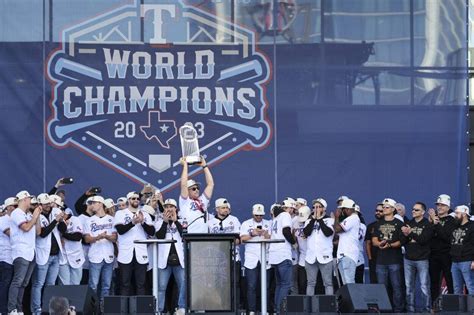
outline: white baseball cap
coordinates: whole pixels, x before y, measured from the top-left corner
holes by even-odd
[[[265,215],[264,206],[265,205],[259,204],[254,204],[252,207],[252,214],[255,215]]]
[[[143,211],[151,215],[155,215],[156,212],[154,208],[148,205],[144,205],[141,209]]]
[[[315,203],[319,203],[320,204],[325,208],[327,208],[327,203],[325,199],[321,198],[318,198],[312,201],[313,206]]]
[[[215,201],[215,208],[222,207],[228,207],[230,210],[231,206],[227,199],[223,198],[220,198]]]
[[[31,204],[38,204],[38,199],[37,201],[36,196],[32,195],[31,198]]]
[[[63,204],[62,200],[60,196],[53,194],[55,195],[49,195],[50,202],[54,203],[61,207],[63,206]]]
[[[32,198],[32,197],[29,193],[28,191],[24,190],[25,191],[21,191],[18,193],[16,195],[17,200],[19,201],[26,198]]]
[[[355,206],[355,211],[357,212],[361,212],[360,206],[357,204]]]
[[[38,202],[42,204],[48,204],[52,202],[52,200],[51,200],[49,195],[47,193],[43,193],[37,196],[37,198]]]
[[[309,217],[311,213],[311,212],[310,208],[306,206],[302,206],[299,210],[298,213],[298,217],[297,217],[299,222],[305,222]]]
[[[305,206],[307,205],[307,200],[303,198],[297,198],[296,200],[296,204],[297,203],[301,204]]]
[[[176,200],[171,198],[169,198],[165,200],[163,205],[171,205],[177,208],[178,207],[177,204]]]
[[[451,197],[449,195],[445,194],[442,194],[437,197],[436,204],[440,204],[445,205],[449,207],[451,207]]]
[[[393,199],[389,198],[384,198],[384,200],[382,202],[383,205],[387,205],[391,207],[395,208],[397,202]]]
[[[111,208],[115,206],[115,204],[112,198],[108,198],[104,200],[104,204],[105,208]]]
[[[101,196],[96,195],[96,196],[89,197],[87,200],[87,203],[90,204],[93,202],[99,202],[103,204],[104,204],[104,200],[105,201],[103,197]]]
[[[17,205],[17,201],[16,197],[10,197],[6,199],[5,199],[3,207],[5,208],[9,206],[13,206]]]
[[[355,203],[352,199],[346,198],[348,199],[343,199],[341,205],[337,207],[340,208],[354,209],[355,207]]]
[[[125,197],[119,197],[116,202],[116,204],[121,203],[127,203],[127,198]]]
[[[337,203],[344,200],[349,199],[349,197],[344,195],[340,196],[337,198]]]
[[[460,205],[455,208],[455,213],[461,213],[466,214],[470,217],[471,216],[470,212],[469,207],[468,207],[465,205]]]
[[[127,200],[131,198],[135,197],[139,198],[139,194],[137,192],[133,191],[131,192],[129,192],[126,196]]]
[[[195,180],[190,179],[190,180],[187,181],[187,187],[188,189],[192,187],[198,185],[196,186],[200,187],[200,183],[195,181]]]
[[[294,208],[296,207],[296,201],[292,198],[290,197],[288,197],[284,199],[282,205],[283,207],[287,207]]]

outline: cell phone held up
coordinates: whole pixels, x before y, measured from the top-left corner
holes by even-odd
[[[101,187],[92,187],[90,190],[90,192],[94,194],[98,194],[101,193],[102,189],[101,191]]]
[[[72,184],[73,182],[73,178],[71,177],[67,177],[63,178],[61,182],[64,184]]]

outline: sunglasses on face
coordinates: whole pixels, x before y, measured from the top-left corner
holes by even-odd
[[[417,212],[422,211],[422,209],[418,209],[414,208],[411,210]]]
[[[254,215],[257,217],[263,217],[263,215]]]
[[[130,200],[139,200],[139,198],[137,197],[132,197],[134,198],[130,198]]]
[[[192,190],[190,191],[195,191],[199,190],[199,187],[193,187],[188,189]]]

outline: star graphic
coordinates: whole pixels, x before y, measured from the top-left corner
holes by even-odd
[[[162,133],[167,133],[168,131],[169,126],[168,126],[165,124],[161,125],[160,128]]]

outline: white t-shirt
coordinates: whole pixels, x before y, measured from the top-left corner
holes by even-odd
[[[361,222],[360,224],[359,233],[359,258],[356,265],[357,266],[363,265],[365,262],[364,254],[365,240],[365,236],[367,228],[366,225]]]
[[[14,260],[19,257],[31,262],[35,256],[35,251],[36,229],[34,225],[28,232],[23,231],[20,227],[22,224],[31,221],[33,217],[31,213],[26,213],[22,210],[20,208],[16,208],[11,214],[10,229],[10,241],[12,249],[12,259]]]
[[[118,253],[117,262],[124,264],[128,264],[132,262],[134,252],[137,262],[140,264],[148,264],[148,252],[146,244],[135,244],[134,240],[146,240],[148,236],[143,227],[142,224],[135,224],[133,228],[132,228],[124,234],[118,236]],[[135,214],[127,208],[116,213],[114,220],[114,227],[118,225],[126,225],[132,222],[134,215],[138,214],[138,212]],[[145,224],[153,226],[153,223],[151,217],[147,212],[141,211],[143,215]]]
[[[304,234],[303,230],[305,226],[305,222],[300,222],[296,219],[293,224],[293,228],[294,234],[296,237],[298,245],[298,259],[297,263],[301,266],[305,267],[305,261],[307,249],[307,240]]]
[[[309,264],[313,264],[317,261],[322,264],[327,264],[333,260],[333,243],[334,233],[327,237],[326,237],[321,229],[320,224],[316,221],[314,225],[313,230],[311,234],[307,239],[307,250],[305,259]],[[334,219],[328,217],[323,219],[324,223],[334,232],[334,223]],[[309,219],[305,224],[307,225],[310,221]]]
[[[90,263],[101,263],[103,260],[107,263],[112,263],[114,260],[114,250],[113,243],[106,239],[101,239],[91,244],[88,255]],[[101,218],[95,215],[89,219],[85,225],[84,233],[85,235],[89,234],[89,235],[94,237],[104,232],[107,232],[107,235],[111,235],[116,232],[113,222],[113,217],[109,215],[106,215]]]
[[[85,261],[85,257],[81,241],[74,241],[68,240],[63,238],[64,246],[64,255],[68,264],[72,267],[76,269],[82,267]],[[81,221],[78,217],[72,216],[69,220],[67,227],[66,233],[72,234],[73,233],[79,233],[83,234],[83,229]]]
[[[221,221],[214,216],[210,219],[208,223],[209,229],[209,233],[213,234],[217,234],[230,233],[240,234],[241,225],[237,217],[232,215],[228,215],[225,219]],[[240,250],[238,244],[236,247],[236,261],[240,261]]]
[[[204,220],[206,211],[204,213],[199,209],[201,208],[205,211],[208,207],[209,203],[209,199],[203,194],[197,199],[199,200],[194,200],[188,197],[186,199],[181,196],[179,198],[179,207],[181,215],[183,219],[183,224],[187,224],[187,233],[208,233],[208,226]],[[208,220],[210,217],[208,214]]]
[[[354,261],[354,263],[357,263],[359,256],[359,236],[360,220],[357,214],[353,212],[353,214],[343,220],[340,224],[344,232],[339,233],[339,240],[337,254],[337,258],[348,257]]]
[[[10,237],[4,232],[10,229],[10,216],[7,214],[1,217],[0,218],[0,262],[5,262],[9,264],[12,264],[13,260],[12,259],[12,253],[10,241]]]
[[[283,229],[288,226],[291,230],[292,224],[292,220],[290,215],[286,212],[282,212],[275,218],[272,223],[271,234],[271,239],[282,239],[286,240],[282,243],[271,243],[269,247],[269,264],[274,265],[281,263],[285,260],[292,260],[292,245],[286,239],[283,234]]]
[[[261,245],[257,244],[245,243],[245,260],[244,267],[250,269],[255,269],[260,261],[261,253]],[[253,218],[243,222],[240,229],[240,236],[250,236],[253,230],[257,229],[257,226],[261,226],[262,230],[270,232],[271,226],[271,221],[263,219],[261,222],[256,222]],[[259,239],[263,239],[263,236],[254,236],[250,239],[254,240]]]
[[[174,243],[181,267],[184,268],[184,251],[183,242],[176,225],[174,223],[167,225],[167,229],[165,239],[173,239],[178,242]],[[169,254],[171,248],[171,244],[160,244],[158,247],[158,267],[161,269],[166,269],[167,265]],[[160,230],[162,226],[164,221],[162,219],[158,219],[158,220],[155,224],[156,231]],[[178,221],[181,223],[181,220]]]
[[[83,265],[82,264],[83,269],[87,269],[89,268],[89,264],[88,253],[91,245],[83,241],[82,243],[82,247],[84,255],[85,261]],[[83,234],[85,234],[85,229],[86,225],[90,218],[89,216],[82,214],[78,216],[78,218],[81,223]]]

